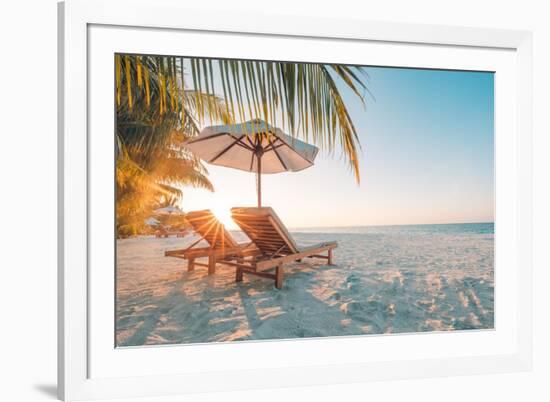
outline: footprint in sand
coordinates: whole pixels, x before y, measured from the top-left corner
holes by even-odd
[[[384,314],[387,308],[384,304],[377,300],[369,300],[371,301],[355,302],[350,302],[345,305],[344,312],[354,320],[363,323],[368,324],[377,328],[380,326],[375,322],[382,322],[384,319]]]
[[[346,285],[348,289],[352,292],[357,292],[360,290],[361,286],[361,280],[358,276],[354,274],[350,274],[346,279]]]
[[[417,307],[428,313],[430,313],[434,312],[436,307],[435,305],[435,301],[436,300],[433,299],[429,300],[417,300],[415,304]]]

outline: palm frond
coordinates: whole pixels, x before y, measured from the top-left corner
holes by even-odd
[[[262,119],[274,126],[280,126],[293,135],[312,142],[332,154],[338,147],[359,184],[360,179],[358,157],[361,147],[357,130],[350,116],[345,100],[340,91],[343,85],[364,104],[365,93],[370,93],[366,84],[368,77],[363,68],[348,65],[211,59],[117,54],[115,58],[115,97],[117,124],[116,128],[117,184],[117,212],[122,214],[121,225],[130,225],[132,210],[141,211],[136,217],[148,211],[161,200],[173,202],[182,197],[181,187],[192,186],[213,190],[206,168],[198,158],[186,151],[182,144],[186,139],[199,134],[202,126],[219,122],[229,124],[250,119]],[[186,79],[186,73],[191,74],[191,79]]]

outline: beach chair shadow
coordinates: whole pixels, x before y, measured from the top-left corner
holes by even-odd
[[[291,265],[293,274],[288,277],[284,292],[277,292],[271,287],[261,284],[256,281],[245,282],[237,287],[243,309],[250,331],[250,335],[245,340],[287,339],[296,338],[312,338],[342,335],[359,335],[363,334],[361,327],[347,316],[341,308],[341,303],[331,303],[314,295],[314,290],[311,285],[304,286],[304,283],[309,281],[308,277],[312,274],[312,270],[304,271],[305,263]],[[332,267],[325,265],[315,266],[316,273],[332,269]],[[318,324],[320,319],[323,323],[321,329]]]

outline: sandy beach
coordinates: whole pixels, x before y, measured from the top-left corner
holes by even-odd
[[[284,288],[276,291],[272,281],[246,275],[243,283],[236,284],[234,267],[219,266],[216,275],[208,276],[205,268],[198,268],[193,272],[187,272],[185,261],[164,256],[164,250],[184,247],[194,241],[195,237],[159,239],[147,237],[117,240],[117,346],[127,346],[289,338],[494,328],[493,306],[494,288],[492,224],[469,225],[435,225],[329,229],[299,230],[292,233],[298,242],[305,245],[330,240],[338,240],[334,266],[323,265],[323,260],[307,260],[286,267]],[[242,233],[234,232],[235,237],[245,240]]]

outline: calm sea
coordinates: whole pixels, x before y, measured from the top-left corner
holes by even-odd
[[[406,225],[370,226],[333,227],[297,228],[291,228],[289,232],[298,233],[338,233],[361,234],[384,234],[389,235],[393,234],[418,235],[443,234],[494,234],[494,223],[470,223],[448,224],[428,224]]]

